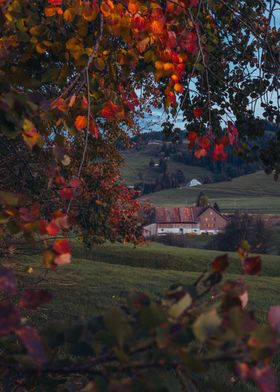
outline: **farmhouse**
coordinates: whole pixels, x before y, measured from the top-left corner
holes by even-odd
[[[156,207],[154,210],[154,218],[152,223],[144,227],[144,237],[159,236],[170,234],[195,234],[199,235],[204,233],[211,234],[217,234],[222,231],[223,231],[229,219],[223,215],[213,207],[209,206],[205,207],[188,206],[186,207]]]

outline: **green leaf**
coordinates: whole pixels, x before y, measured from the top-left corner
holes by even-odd
[[[125,340],[131,333],[131,328],[124,314],[120,309],[116,308],[113,308],[107,311],[106,311],[103,317],[103,319],[105,326],[110,333],[114,338],[117,344],[121,347],[123,347]]]
[[[150,328],[154,328],[161,324],[163,322],[167,320],[167,314],[165,310],[159,305],[152,303],[151,305],[142,309],[140,313],[140,319],[142,323],[143,326],[150,329]]]
[[[197,358],[190,352],[184,349],[185,350],[181,350],[180,355],[181,360],[183,365],[187,367],[190,370],[194,372],[202,372],[206,370],[206,366],[205,366],[204,362]]]
[[[200,315],[195,321],[193,325],[193,330],[194,334],[199,341],[204,342],[211,336],[213,335],[221,324],[221,320],[218,314],[216,309],[211,309],[211,310]]]
[[[190,294],[188,293],[186,293],[181,299],[170,307],[169,311],[169,315],[174,318],[178,318],[187,308],[189,308],[192,303],[192,298]]]

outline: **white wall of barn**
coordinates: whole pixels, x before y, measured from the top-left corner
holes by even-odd
[[[201,234],[201,232],[199,228],[193,229],[195,228],[175,228],[170,227],[166,228],[158,228],[157,233],[158,236],[169,234],[188,234],[192,233],[197,234]]]
[[[197,234],[201,234],[200,225],[198,224],[169,224],[158,224],[157,231],[157,235],[176,234],[191,234],[189,233]]]

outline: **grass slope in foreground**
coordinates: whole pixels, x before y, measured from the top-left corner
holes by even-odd
[[[75,250],[76,256],[71,264],[48,274],[46,280],[39,285],[51,290],[54,296],[53,302],[49,305],[32,312],[30,316],[35,318],[38,325],[43,325],[54,320],[67,320],[88,317],[102,312],[105,308],[124,303],[126,295],[130,290],[141,290],[149,293],[154,297],[159,295],[163,292],[173,283],[189,284],[193,282],[198,275],[219,253],[208,251],[170,247],[158,244],[152,244],[136,248],[130,246],[118,245],[97,246],[89,253],[79,248]],[[280,256],[264,256],[263,261],[263,276],[246,278],[250,287],[249,289],[250,307],[256,309],[259,320],[265,320],[268,309],[271,305],[279,303],[280,273]],[[233,372],[226,367],[216,365],[207,375],[203,375],[204,379],[215,383],[214,391],[230,391],[247,392],[256,391],[255,387],[238,382],[238,384],[233,387],[229,381]],[[38,280],[42,272],[38,256],[29,256],[23,258],[17,266],[19,285],[30,283]],[[224,279],[236,278],[242,269],[235,254],[230,254],[231,266]],[[31,264],[34,268],[34,273],[29,275],[25,271]],[[280,370],[280,357],[275,359],[275,366]]]
[[[243,209],[249,212],[276,213],[280,213],[280,182],[275,182],[272,177],[267,175],[264,172],[260,171],[255,173],[235,178],[230,181],[207,184],[195,188],[175,189],[170,189],[153,193],[141,198],[150,200],[156,206],[182,206],[195,202],[200,191],[205,192],[211,202],[217,201],[220,207],[225,211],[232,211],[238,209]]]

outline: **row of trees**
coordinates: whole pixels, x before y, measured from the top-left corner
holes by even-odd
[[[230,221],[226,227],[224,232],[216,236],[211,242],[210,247],[213,249],[224,251],[236,251],[242,241],[247,241],[250,246],[251,251],[255,253],[266,253],[271,243],[272,228],[270,228],[266,225],[261,216],[257,216],[251,215],[237,211],[230,217]]]

